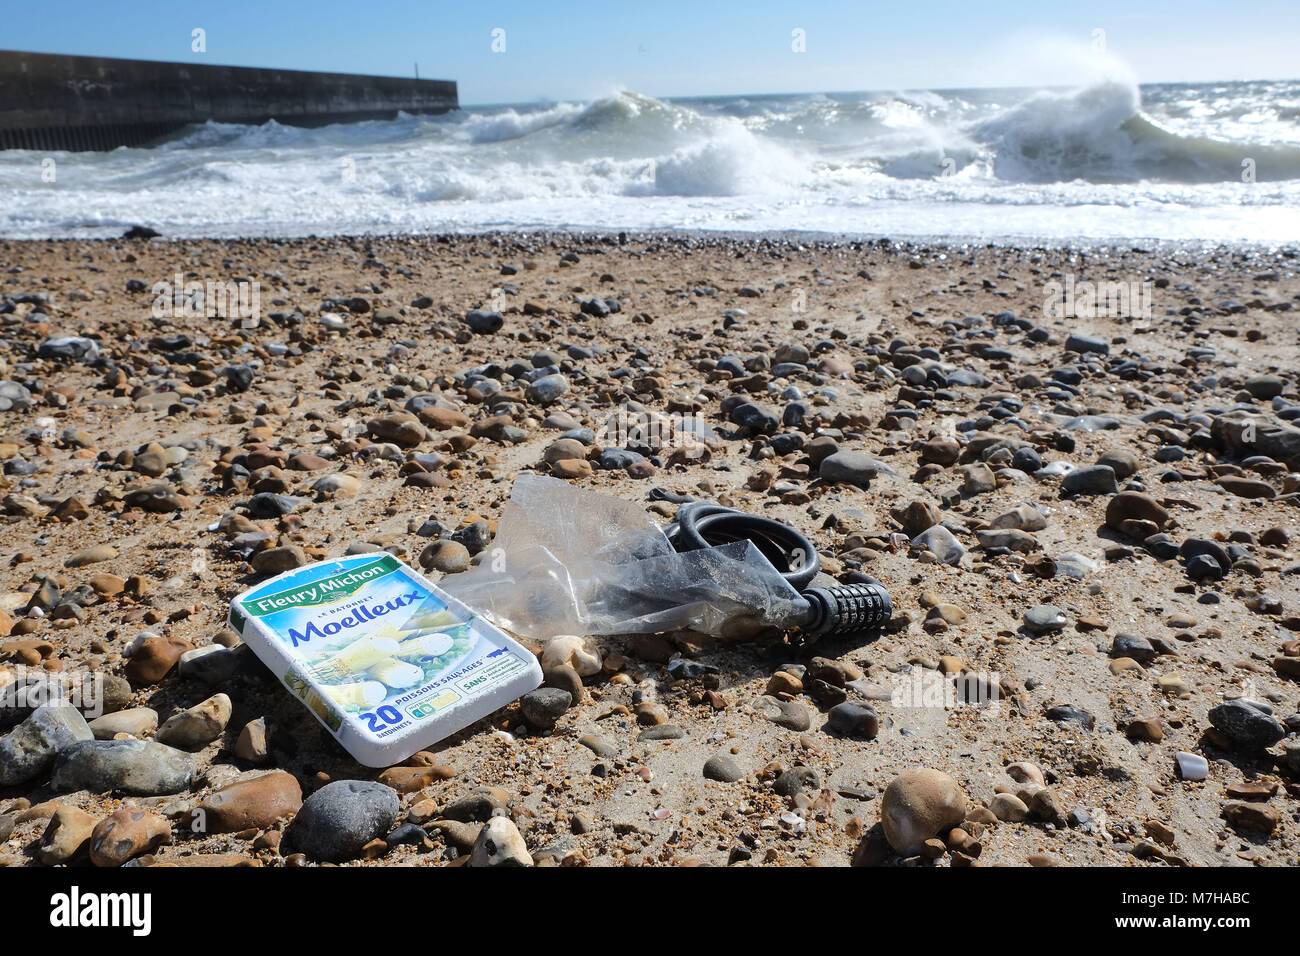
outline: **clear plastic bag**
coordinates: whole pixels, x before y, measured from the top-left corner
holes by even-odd
[[[753,619],[779,627],[805,609],[805,601],[748,540],[678,554],[653,519],[637,504],[572,486],[562,480],[528,473],[517,478],[498,525],[498,532],[479,565],[466,572],[444,578],[439,585],[502,628],[543,641],[559,634],[597,635],[658,633],[683,628],[721,635],[737,619]]]

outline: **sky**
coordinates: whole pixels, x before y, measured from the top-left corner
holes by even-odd
[[[1262,0],[1245,5],[1197,0],[1042,4],[1004,0],[779,3],[771,0],[656,0],[652,2],[537,0],[372,0],[127,0],[0,0],[0,49],[406,76],[457,80],[462,105],[589,99],[627,88],[656,97],[1071,84],[1116,71],[1140,82],[1297,78],[1300,68],[1300,6],[1295,0]],[[204,51],[194,51],[194,30],[203,30]]]

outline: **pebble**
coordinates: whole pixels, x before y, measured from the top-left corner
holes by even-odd
[[[1074,333],[1067,335],[1065,346],[1066,350],[1081,353],[1095,353],[1105,355],[1109,353],[1109,345],[1105,340]]]
[[[1062,492],[1066,494],[1101,495],[1117,493],[1119,490],[1114,469],[1107,465],[1097,465],[1075,469],[1064,477],[1061,484]]]
[[[106,714],[89,722],[89,726],[95,738],[101,740],[110,740],[120,733],[139,738],[143,738],[154,732],[158,726],[158,713],[151,708],[141,707],[119,711],[111,714]]]
[[[93,739],[93,733],[78,709],[66,704],[46,704],[35,709],[33,713],[0,741],[0,786],[8,787],[26,782],[44,774],[55,760],[57,754],[76,742]]]
[[[400,807],[399,797],[393,789],[375,782],[355,780],[340,780],[328,784],[306,798],[285,835],[295,849],[316,860],[338,863],[356,858],[364,846],[372,840],[382,838],[396,822]]]
[[[1284,388],[1284,382],[1278,376],[1266,374],[1261,374],[1248,377],[1243,386],[1255,399],[1263,401],[1269,400],[1281,395]]]
[[[939,618],[949,625],[959,625],[967,619],[968,615],[965,609],[957,605],[945,603],[937,603],[931,609],[931,614]]]
[[[1239,476],[1222,476],[1216,480],[1219,486],[1234,496],[1246,499],[1271,499],[1277,496],[1276,490],[1266,481]]]
[[[547,642],[540,657],[540,662],[544,672],[562,666],[569,666],[581,676],[592,676],[602,671],[602,660],[599,650],[591,645],[586,638],[575,635],[556,635]]]
[[[953,439],[941,438],[929,440],[923,443],[920,449],[920,458],[922,462],[947,466],[955,463],[961,454],[961,445]]]
[[[103,544],[94,546],[67,559],[65,566],[69,568],[80,568],[92,564],[110,560],[118,556],[117,550],[110,545]]]
[[[965,549],[951,532],[941,525],[935,525],[914,537],[911,541],[912,549],[923,549],[936,555],[939,563],[954,566],[959,565],[965,553]]]
[[[506,810],[506,803],[490,789],[482,788],[478,791],[461,797],[443,807],[442,816],[447,819],[463,822],[484,822],[491,818],[497,810]]]
[[[872,708],[848,702],[835,705],[828,713],[825,730],[848,737],[867,739],[876,739],[879,727],[878,716]]]
[[[918,854],[924,841],[960,824],[965,816],[968,800],[965,793],[952,777],[935,769],[921,767],[908,770],[893,779],[885,790],[880,806],[881,821],[888,844],[902,856]]]
[[[560,374],[553,374],[538,379],[527,386],[525,394],[528,401],[534,404],[545,405],[551,404],[557,401],[569,391],[569,383],[566,377]]]
[[[1084,709],[1071,705],[1058,705],[1047,710],[1046,715],[1053,722],[1065,724],[1073,724],[1085,729],[1092,729],[1095,723],[1095,716]]]
[[[207,795],[199,804],[205,831],[209,833],[226,833],[252,829],[267,829],[283,818],[296,814],[303,804],[302,792],[298,781],[289,773],[277,769],[248,780],[238,781],[220,788]]]
[[[487,821],[477,835],[471,851],[469,865],[473,867],[533,867],[533,860],[528,852],[526,844],[516,825],[507,817],[497,816]]]
[[[264,575],[273,575],[303,567],[311,561],[301,546],[295,545],[288,545],[268,548],[257,553],[251,561],[254,572]]]
[[[1269,747],[1286,736],[1286,730],[1275,718],[1242,700],[1229,700],[1211,708],[1209,714],[1210,723],[1235,743],[1249,750],[1259,750]]]
[[[643,701],[635,706],[634,711],[638,725],[649,726],[659,725],[667,722],[669,715],[667,707],[661,703],[654,701]]]
[[[677,725],[669,724],[663,724],[647,728],[636,737],[640,741],[649,741],[679,739],[686,736],[686,731]]]
[[[95,816],[74,806],[64,804],[57,808],[43,832],[34,854],[37,860],[45,866],[55,866],[72,862],[88,852],[92,835],[98,821]]]
[[[247,505],[249,516],[255,518],[272,518],[283,517],[293,513],[302,502],[299,498],[287,495],[266,492],[252,495]]]
[[[1029,818],[1029,807],[1012,793],[997,793],[989,802],[988,807],[1000,822],[1022,822]]]
[[[594,472],[592,464],[584,459],[562,459],[551,464],[551,473],[557,478],[569,480],[590,477]]]
[[[724,754],[718,754],[706,761],[703,767],[703,775],[708,779],[726,783],[739,781],[745,777],[745,773],[731,756]]]
[[[535,729],[550,730],[570,707],[573,702],[570,692],[550,687],[544,687],[525,694],[520,700],[520,708],[526,721]]]
[[[942,522],[942,512],[931,502],[919,500],[914,500],[905,507],[893,510],[891,514],[902,526],[903,532],[910,537],[914,537],[926,530]]]
[[[427,787],[438,780],[449,779],[454,776],[454,770],[450,767],[434,765],[425,766],[399,766],[386,769],[378,777],[378,782],[390,787],[400,794],[414,793]]]
[[[222,735],[232,715],[232,702],[226,694],[219,693],[190,708],[171,717],[157,730],[156,739],[158,743],[185,750],[198,750]]]
[[[1112,448],[1101,455],[1098,460],[1097,465],[1110,467],[1118,480],[1123,480],[1129,478],[1139,470],[1140,460],[1136,452],[1128,448]]]
[[[777,725],[798,732],[807,731],[811,726],[811,717],[808,707],[796,701],[783,701],[768,697],[759,699],[754,708]]]
[[[504,316],[498,311],[474,309],[467,312],[465,318],[467,326],[476,334],[485,335],[492,334],[500,330],[504,324]]]
[[[1146,493],[1132,491],[1121,491],[1108,501],[1105,513],[1105,526],[1133,537],[1145,538],[1168,525],[1170,518],[1169,512]],[[1152,530],[1142,534],[1143,526],[1155,526]]]
[[[1010,763],[1006,768],[1006,772],[1012,780],[1022,783],[1030,783],[1042,787],[1046,786],[1045,776],[1041,768],[1033,763],[1025,761]]]
[[[1046,634],[1063,629],[1068,621],[1064,613],[1060,608],[1049,605],[1040,605],[1028,609],[1023,616],[1023,622],[1026,628],[1032,633],[1038,635]]]
[[[1029,474],[1034,474],[1043,467],[1042,459],[1034,449],[1026,447],[1016,449],[1012,456],[1011,467],[1019,471]]]
[[[155,684],[162,680],[178,662],[182,654],[193,649],[193,645],[188,641],[178,637],[153,636],[146,639],[134,650],[125,668],[126,677],[134,684]]]
[[[548,464],[554,464],[561,461],[574,460],[584,460],[587,449],[581,442],[571,438],[560,438],[548,445],[543,454],[543,461]]]
[[[882,467],[880,462],[865,453],[845,450],[840,450],[822,459],[817,473],[821,479],[832,484],[839,483],[848,484],[864,489],[869,487],[871,481],[877,477]]]
[[[1123,632],[1116,634],[1112,642],[1110,653],[1113,658],[1130,658],[1143,665],[1147,665],[1153,662],[1157,656],[1154,648],[1148,640],[1139,635]]]
[[[1029,505],[1021,505],[996,517],[990,523],[989,527],[996,530],[1003,529],[1030,532],[1042,530],[1047,527],[1046,518],[1041,511]]]
[[[443,539],[431,543],[422,550],[419,557],[419,563],[422,569],[454,574],[467,570],[472,562],[469,550],[461,543],[448,539]]]
[[[1189,538],[1179,547],[1179,553],[1186,561],[1189,576],[1195,578],[1207,576],[1217,578],[1226,574],[1232,565],[1232,561],[1226,549],[1214,541],[1197,538]]]
[[[618,748],[606,738],[591,734],[587,734],[578,739],[578,743],[590,750],[597,756],[603,758],[612,758],[618,755]]]
[[[212,686],[221,686],[234,677],[241,667],[249,661],[249,651],[245,648],[228,648],[216,644],[212,644],[189,651],[182,655],[178,663],[177,670],[182,677],[195,679]]]
[[[1280,811],[1272,806],[1240,801],[1231,801],[1223,805],[1222,815],[1235,829],[1258,832],[1271,835],[1281,823],[1282,817]]]
[[[1284,754],[1283,761],[1284,765],[1290,774],[1294,777],[1300,777],[1300,738],[1291,738],[1284,742]]]
[[[1141,718],[1130,721],[1125,727],[1125,733],[1131,740],[1150,742],[1161,742],[1164,738],[1164,730],[1159,718],[1155,717]]]
[[[410,823],[400,825],[385,837],[385,842],[389,850],[404,845],[426,847],[431,846],[428,836],[422,827]]]
[[[996,490],[997,484],[996,478],[991,468],[983,462],[980,462],[964,466],[961,470],[963,476],[961,488],[962,494],[969,497],[990,492]]]
[[[118,867],[137,856],[152,852],[160,846],[171,842],[171,827],[166,819],[149,811],[123,808],[114,812],[97,824],[92,832],[89,843],[90,860],[96,867]]]
[[[1029,553],[1040,549],[1040,544],[1034,536],[1026,532],[1010,529],[997,529],[991,530],[981,529],[975,533],[980,545],[983,549],[1003,549],[1014,552]]]
[[[792,798],[803,792],[815,793],[821,789],[820,775],[812,768],[804,766],[797,766],[780,772],[773,784],[773,791],[780,795]]]
[[[1192,695],[1192,689],[1184,677],[1177,673],[1161,674],[1157,680],[1157,685],[1161,693],[1168,696],[1185,699]]]
[[[335,473],[319,477],[311,486],[311,490],[323,496],[344,497],[355,497],[361,488],[361,480],[356,476],[343,473]]]
[[[269,757],[268,726],[265,717],[259,717],[246,723],[238,736],[235,747],[235,754],[239,759],[256,764],[264,763]]]
[[[179,793],[189,788],[195,773],[193,758],[183,752],[154,741],[122,740],[101,741],[94,740],[75,743],[61,751],[56,758],[52,786],[58,793],[85,789],[95,793],[121,792],[139,797]]]
[[[114,597],[123,592],[126,586],[126,580],[116,575],[104,571],[91,576],[88,580],[90,586],[100,597]]]

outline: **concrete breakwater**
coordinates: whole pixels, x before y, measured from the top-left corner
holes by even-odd
[[[455,81],[177,63],[7,51],[0,51],[0,149],[99,150],[145,145],[189,124],[213,121],[258,125],[272,119],[284,124],[305,127],[395,117],[398,112],[440,114],[459,107]]]

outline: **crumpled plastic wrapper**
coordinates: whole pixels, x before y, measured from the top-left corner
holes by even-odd
[[[439,586],[507,631],[544,641],[558,634],[598,635],[659,633],[682,628],[716,635],[725,633],[729,622],[749,617],[780,628],[805,608],[805,602],[750,542],[745,541],[678,554],[653,519],[637,504],[572,486],[560,479],[526,473],[517,478],[498,525],[498,533],[476,567],[441,579]]]

